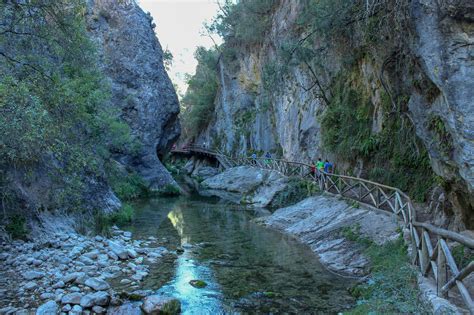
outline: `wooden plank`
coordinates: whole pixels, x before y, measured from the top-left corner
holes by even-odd
[[[423,276],[426,276],[426,271],[430,265],[429,262],[429,257],[426,240],[425,239],[423,236],[423,235],[425,231],[426,230],[422,229],[421,236],[421,249],[420,262],[420,266],[421,272]]]
[[[454,259],[446,242],[444,239],[440,239],[439,242],[440,247],[442,250],[446,259],[446,262],[449,267],[454,274],[460,273]]]
[[[422,227],[431,232],[435,234],[462,244],[472,249],[474,249],[474,239],[465,236],[458,233],[439,228],[427,223],[423,223],[414,221],[413,225],[418,227]]]
[[[469,292],[465,286],[460,280],[456,281],[456,284],[461,295],[465,303],[468,307],[471,314],[474,314],[474,304],[471,297]]]
[[[456,283],[457,280],[461,281],[466,277],[473,272],[474,272],[474,261],[471,261],[471,262],[452,278],[443,286],[441,290],[443,293],[447,293]]]

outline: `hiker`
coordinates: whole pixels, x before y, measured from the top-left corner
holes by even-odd
[[[313,178],[315,177],[316,173],[316,166],[314,162],[312,162],[310,168],[310,173]]]
[[[257,154],[255,152],[251,154],[252,163],[253,165],[257,165],[257,160],[256,162],[257,158]]]
[[[326,159],[324,165],[324,172],[327,173],[332,173],[333,169],[333,164],[331,163]]]
[[[266,161],[265,159],[266,164],[269,164],[270,162],[271,157],[272,159],[270,152],[267,151],[265,155]]]
[[[321,158],[318,158],[318,160],[316,164],[316,167],[319,172],[322,172],[324,169],[324,161],[323,163]]]

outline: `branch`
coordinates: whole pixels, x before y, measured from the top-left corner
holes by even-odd
[[[2,56],[9,61],[20,65],[28,67],[35,71],[39,73],[43,76],[48,78],[49,80],[53,81],[53,78],[45,73],[41,70],[34,66],[30,64],[22,62],[11,57],[0,51],[0,56]]]

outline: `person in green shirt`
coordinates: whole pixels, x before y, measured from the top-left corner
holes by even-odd
[[[316,164],[316,167],[318,171],[323,171],[324,169],[324,162],[320,159],[322,158],[318,158],[318,160]]]

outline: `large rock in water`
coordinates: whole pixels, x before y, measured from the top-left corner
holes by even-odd
[[[180,303],[177,299],[163,296],[161,295],[152,295],[145,298],[141,307],[142,311],[146,314],[179,314],[181,308]]]
[[[238,166],[240,167],[231,168],[217,175],[205,180],[201,183],[201,188],[199,192],[204,195],[213,195],[237,203],[243,203],[261,207],[269,205],[276,194],[284,189],[287,185],[287,178],[277,171],[268,170],[247,166]]]
[[[295,236],[303,243],[308,244],[314,252],[318,254],[321,262],[331,270],[348,275],[362,276],[367,273],[368,261],[363,254],[361,246],[345,237],[343,232],[349,228],[353,229],[362,236],[370,239],[379,245],[398,237],[397,229],[398,225],[396,217],[389,213],[377,212],[362,208],[355,208],[349,205],[342,199],[335,197],[323,195],[311,197],[289,207],[279,209],[270,216],[258,220],[266,225]]]
[[[163,52],[159,42],[153,30],[154,24],[150,15],[144,13],[142,9],[133,1],[90,0],[88,8],[88,30],[99,47],[99,56],[102,62],[104,71],[110,80],[112,89],[112,104],[120,109],[122,118],[130,125],[133,134],[142,144],[140,151],[135,155],[119,153],[117,159],[124,165],[140,174],[148,183],[152,190],[174,182],[171,176],[161,163],[158,157],[165,154],[180,134],[180,128],[177,116],[179,112],[179,105],[176,93],[163,65]]]

